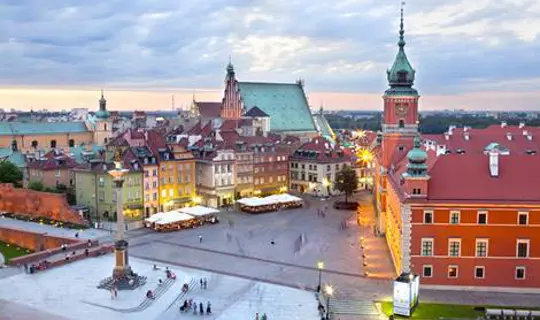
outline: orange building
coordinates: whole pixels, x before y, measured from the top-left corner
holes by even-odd
[[[494,126],[486,129],[452,128],[445,134],[420,136],[418,129],[418,93],[413,87],[415,71],[411,66],[404,52],[405,41],[402,20],[400,33],[399,50],[392,68],[388,72],[389,89],[384,94],[384,114],[382,137],[376,147],[374,194],[378,217],[377,229],[386,239],[398,274],[420,274],[422,286],[452,288],[463,290],[486,290],[536,292],[540,286],[540,178],[540,162],[537,153],[540,147],[540,140],[534,138],[540,134],[540,129],[526,128],[523,124],[518,127]]]

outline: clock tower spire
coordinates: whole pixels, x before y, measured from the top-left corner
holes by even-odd
[[[419,95],[417,91],[413,86],[416,72],[409,61],[405,52],[404,7],[404,3],[402,1],[399,30],[398,51],[391,68],[387,70],[387,78],[389,87],[385,92],[383,96],[384,106],[384,111],[382,127],[383,135],[383,150],[385,144],[387,150],[384,150],[385,156],[383,161],[383,165],[388,168],[395,157],[395,148],[405,152],[412,147],[414,138],[418,133],[418,107]]]

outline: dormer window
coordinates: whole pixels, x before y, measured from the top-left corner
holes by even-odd
[[[407,81],[407,72],[403,71],[400,71],[397,73],[398,77],[398,82],[401,83],[406,83]]]

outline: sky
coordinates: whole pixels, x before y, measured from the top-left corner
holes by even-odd
[[[400,1],[378,0],[119,0],[98,1],[62,0],[1,0],[0,5],[0,108],[33,109],[69,109],[73,107],[97,108],[100,89],[104,87],[110,110],[135,109],[160,110],[172,108],[173,94],[176,107],[185,107],[194,99],[219,101],[222,97],[225,69],[230,57],[240,81],[293,82],[300,78],[304,79],[310,104],[317,109],[321,104],[327,109],[382,109],[381,95],[387,87],[386,69],[390,67],[397,51]],[[405,50],[417,74],[415,86],[422,96],[420,109],[540,110],[540,0],[409,0],[405,6]]]

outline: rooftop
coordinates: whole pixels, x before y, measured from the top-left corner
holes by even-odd
[[[84,132],[88,131],[84,122],[57,122],[53,123],[41,122],[30,123],[16,122],[0,122],[0,135],[25,135],[50,134],[69,133]]]

